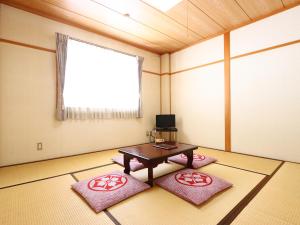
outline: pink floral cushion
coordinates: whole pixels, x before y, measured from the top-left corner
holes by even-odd
[[[194,154],[193,157],[193,168],[199,168],[209,164],[216,161],[216,159],[211,157],[206,156],[197,154]],[[168,158],[168,160],[182,165],[186,165],[187,163],[187,159],[186,155],[182,154],[178,155],[176,155]]]
[[[139,181],[131,176],[126,174],[119,171],[117,171],[89,179],[78,182],[72,185],[72,189],[82,196],[93,209],[97,213],[126,199],[151,187],[147,184]]]
[[[179,171],[157,179],[155,183],[163,188],[180,197],[196,205],[199,205],[207,200],[217,193],[228,188],[232,186],[232,184],[226,181],[216,177],[191,169],[186,169]]]
[[[134,158],[130,160],[130,170],[134,172],[135,171],[140,170],[145,168],[143,164],[139,162],[136,158]],[[124,166],[124,155],[119,155],[114,157],[113,156],[112,160],[117,163],[123,166]]]

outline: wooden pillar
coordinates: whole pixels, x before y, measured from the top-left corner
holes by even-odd
[[[231,151],[231,89],[230,68],[230,32],[224,34],[224,80],[225,88],[224,86],[225,94],[225,151]]]
[[[169,53],[169,103],[170,101],[169,105],[170,109],[169,107],[169,112],[171,115],[171,99],[172,101],[171,94],[171,87],[172,89],[171,84],[172,86],[171,81],[171,53]]]

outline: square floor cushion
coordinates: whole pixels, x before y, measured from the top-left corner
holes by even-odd
[[[193,168],[199,168],[209,164],[216,161],[216,159],[211,157],[206,156],[197,154],[194,154],[193,157]],[[183,154],[179,154],[181,155],[176,155],[168,158],[168,160],[182,165],[187,165],[187,156]]]
[[[142,182],[136,179],[131,176],[126,174],[119,171],[115,171],[110,173],[109,173],[86,180],[81,181],[76,183],[72,185],[72,189],[81,195],[94,210],[97,213],[126,199],[151,187],[147,184]]]
[[[130,160],[130,170],[134,172],[135,171],[140,170],[145,168],[143,164],[139,162],[136,158],[134,158]],[[120,165],[124,166],[124,155],[120,155],[113,157],[112,160]]]
[[[191,169],[183,169],[185,170],[178,171],[160,178],[156,179],[155,183],[161,187],[182,198],[196,205],[199,205],[209,199],[217,193],[228,188],[232,186],[232,184],[226,181],[216,177]]]

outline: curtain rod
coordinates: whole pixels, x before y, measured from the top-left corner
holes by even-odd
[[[136,55],[125,52],[118,50],[103,46],[90,42],[82,40],[77,38],[71,37],[68,35],[70,39],[80,42],[98,47],[112,51],[116,52],[130,56],[135,57],[142,57],[137,55]]]
[[[72,40],[73,40],[87,44],[102,48],[108,50],[123,54],[134,57],[137,57],[137,55],[134,55],[129,53],[123,52],[118,50],[103,46],[93,43],[86,41],[71,37],[68,37]]]

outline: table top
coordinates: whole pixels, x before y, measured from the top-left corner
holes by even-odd
[[[192,150],[194,150],[198,148],[197,146],[191,145],[186,144],[176,143],[177,148],[169,150],[154,147],[153,144],[155,143],[147,143],[149,144],[145,144],[128,147],[122,148],[118,151],[123,154],[128,154],[138,158],[140,158],[148,160],[161,158],[165,158]]]

